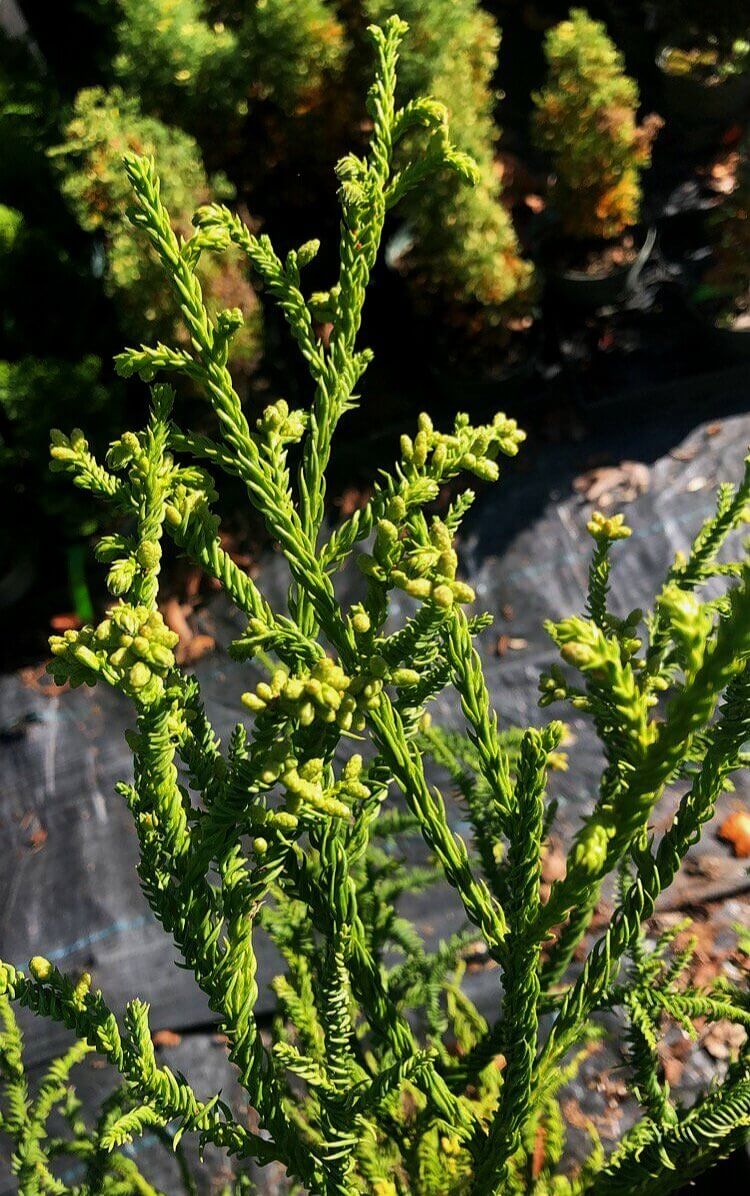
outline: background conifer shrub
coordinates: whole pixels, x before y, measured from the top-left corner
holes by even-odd
[[[142,115],[138,101],[117,88],[107,92],[98,87],[79,92],[72,117],[65,129],[65,141],[51,151],[61,170],[61,190],[83,229],[97,235],[106,290],[115,299],[124,328],[131,336],[144,338],[174,335],[176,322],[169,289],[157,264],[141,252],[126,215],[131,192],[122,168],[122,156],[129,151],[156,156],[164,165],[164,194],[175,230],[184,237],[189,231],[193,211],[212,197],[232,197],[234,188],[222,177],[207,178],[196,142],[186,132],[166,126],[158,118]],[[210,311],[227,305],[241,309],[244,323],[233,360],[234,369],[247,369],[259,352],[261,336],[260,309],[253,290],[238,267],[234,254],[208,262],[203,282]]]
[[[219,122],[236,120],[247,113],[253,101],[269,100],[289,117],[319,100],[329,76],[342,68],[345,48],[344,29],[336,14],[336,6],[325,0],[271,0],[251,5],[225,0],[207,4],[199,0],[120,0],[121,17],[116,26],[117,55],[114,60],[115,72],[125,90],[142,96],[146,108],[190,130],[213,136]]]
[[[411,29],[404,46],[399,88],[405,99],[428,92],[447,107],[456,144],[473,157],[481,174],[475,187],[468,189],[451,177],[439,180],[428,195],[406,203],[414,244],[406,260],[416,273],[415,282],[447,299],[481,306],[489,311],[512,307],[528,311],[534,267],[522,257],[510,214],[502,204],[502,180],[496,158],[498,133],[493,114],[496,98],[493,86],[501,35],[494,18],[474,0],[441,0],[429,4],[416,0],[397,6],[382,0],[369,0],[366,11],[376,21],[397,7]]]
[[[534,135],[539,147],[549,154],[554,171],[553,200],[565,233],[579,239],[617,237],[639,220],[641,196],[640,173],[650,163],[650,145],[658,126],[652,119],[639,126],[637,122],[639,95],[635,81],[625,74],[623,57],[608,36],[604,24],[591,19],[584,9],[571,9],[570,18],[551,28],[545,36],[544,46],[548,69],[547,83],[535,97]]]
[[[179,0],[121,0],[121,18],[114,27],[113,75],[128,94],[137,96],[145,111],[196,135],[212,165],[233,167],[262,187],[264,172],[274,172],[274,155],[300,151],[300,136],[313,137],[322,154],[329,154],[344,130],[350,137],[359,114],[355,90],[363,21],[386,19],[398,6],[377,0],[346,7],[340,17],[335,6],[323,0],[270,0],[258,5],[233,4],[230,0]],[[483,175],[479,185],[470,193],[445,181],[420,207],[405,205],[415,249],[409,257],[420,282],[447,298],[494,310],[515,299],[527,307],[532,268],[521,257],[511,219],[502,204],[502,185],[495,158],[498,133],[493,115],[499,34],[494,18],[474,0],[437,4],[408,0],[406,14],[412,28],[404,46],[403,99],[428,92],[448,106],[458,147],[474,156]],[[339,90],[346,99],[345,111],[327,98]],[[247,154],[259,134],[266,154]],[[228,144],[224,162],[216,150]],[[295,137],[295,123],[305,132]]]
[[[305,241],[317,228],[335,237],[337,216],[328,185],[331,169],[346,147],[365,144],[369,119],[362,103],[362,78],[367,69],[366,23],[392,14],[396,5],[360,2],[339,7],[328,0],[265,0],[260,4],[223,0],[118,0],[110,4],[71,2],[63,55],[58,19],[20,0],[31,24],[32,43],[0,36],[0,135],[3,145],[0,199],[23,216],[25,231],[15,250],[0,245],[0,276],[15,273],[25,285],[10,287],[4,306],[0,358],[9,362],[19,394],[30,395],[34,376],[50,377],[54,359],[76,364],[95,356],[104,363],[97,382],[106,388],[109,400],[102,408],[95,385],[80,392],[92,439],[111,437],[124,405],[138,404],[133,389],[113,378],[107,364],[123,336],[136,339],[174,335],[163,281],[126,232],[127,189],[117,167],[125,143],[160,160],[171,218],[181,234],[200,203],[230,198],[274,235]],[[411,244],[411,254],[398,260],[411,285],[393,283],[400,303],[421,305],[430,320],[462,328],[468,339],[487,327],[492,331],[530,310],[532,267],[524,258],[503,199],[497,153],[495,78],[499,32],[494,19],[475,1],[438,5],[410,0],[408,15],[415,29],[406,43],[402,101],[427,90],[449,106],[456,144],[476,159],[483,179],[471,192],[444,179],[423,204],[398,208],[388,232]],[[231,258],[204,262],[206,293],[217,306],[240,306],[246,315],[241,344],[234,342],[232,370],[288,394],[299,380],[275,351],[263,359],[261,304]],[[57,502],[64,513],[59,544],[92,528],[91,513],[74,493],[66,498],[44,478],[33,484],[28,465],[37,442],[26,435],[31,415],[3,432],[9,495],[23,494],[31,530]],[[41,295],[48,286],[69,296],[68,309],[96,313],[76,321],[54,314],[61,331],[41,353],[35,324]],[[31,397],[38,430],[56,421],[44,387]],[[66,606],[64,590],[40,616],[45,619]],[[322,282],[335,265],[333,256],[315,265]],[[275,348],[276,325],[265,330]],[[34,240],[34,269],[26,250]],[[35,496],[51,492],[43,508]]]

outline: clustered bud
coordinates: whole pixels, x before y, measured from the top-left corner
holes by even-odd
[[[632,534],[632,529],[625,525],[623,514],[616,514],[609,517],[598,511],[594,511],[587,525],[587,531],[598,544],[604,544],[627,538]]]
[[[356,636],[361,637],[366,636],[372,629],[372,623],[369,615],[361,604],[357,604],[351,608],[350,616],[351,626]]]
[[[290,767],[279,778],[287,796],[286,807],[288,813],[297,814],[304,806],[320,814],[345,818],[350,818],[350,806],[353,801],[366,799],[371,793],[360,779],[363,765],[361,756],[353,755],[344,767],[340,780],[325,788],[323,782],[325,764],[322,759],[312,759],[297,767]]]
[[[417,546],[408,555],[406,563],[408,572],[396,571],[393,575],[394,583],[414,597],[428,597],[439,606],[448,609],[455,603],[469,603],[474,601],[475,595],[473,589],[466,583],[456,579],[458,560],[449,530],[441,520],[434,518],[429,534],[430,544]],[[429,592],[424,584],[429,579]]]
[[[306,414],[300,410],[290,410],[286,401],[281,399],[265,408],[256,425],[258,430],[267,442],[273,446],[297,442],[302,438],[307,424]]]
[[[61,636],[51,636],[50,645],[54,658],[49,670],[58,682],[69,681],[71,685],[94,684],[99,674],[108,673],[110,680],[142,705],[149,705],[163,693],[164,679],[175,663],[173,650],[179,637],[166,626],[160,613],[143,606],[132,606],[122,603],[112,607],[107,616],[96,628],[85,627],[79,631],[68,630]]]
[[[75,984],[72,995],[74,1003],[80,1008],[83,1006],[91,988],[92,978],[90,972],[84,971]]]
[[[433,601],[436,605],[447,610],[455,603],[471,603],[475,597],[473,589],[466,583],[455,578],[458,560],[448,528],[439,518],[433,519],[428,544],[420,544],[410,548],[392,521],[384,517],[378,522],[372,555],[363,553],[358,559],[358,565],[364,574],[383,582],[388,581],[414,598]]]
[[[570,691],[559,665],[553,664],[547,674],[543,672],[540,676],[539,685],[540,694],[539,703],[540,707],[545,707],[557,702],[566,700],[570,695]]]
[[[275,782],[280,785],[285,795],[284,809],[257,809],[254,816],[254,828],[259,832],[253,840],[253,849],[257,857],[264,857],[269,847],[267,835],[294,831],[298,826],[300,817],[317,817],[322,815],[350,819],[353,802],[366,800],[370,795],[370,789],[361,780],[363,761],[360,755],[353,755],[344,766],[339,779],[330,784],[325,784],[326,762],[320,758],[312,758],[300,763],[289,741],[285,741],[278,752],[266,760],[259,779],[270,788]]]
[[[555,624],[550,622],[546,624],[547,629],[560,648],[563,659],[574,667],[598,681],[613,683],[620,677],[622,666],[627,663],[636,668],[642,667],[642,661],[633,658],[643,645],[639,638],[629,634],[633,626],[626,620],[621,624],[622,633],[618,636],[605,634],[593,621],[574,616]],[[548,678],[543,678],[544,694],[550,693],[549,701],[557,699],[556,690],[564,684],[560,675],[551,673]]]
[[[165,521],[174,528],[184,527],[191,516],[202,521],[206,535],[212,538],[218,534],[219,520],[211,511],[207,503],[214,497],[213,492],[178,483],[173,487],[168,501],[165,507]]]
[[[342,731],[360,731],[364,728],[366,710],[377,704],[387,670],[383,659],[374,655],[369,661],[369,671],[354,678],[348,677],[340,666],[328,657],[323,657],[307,672],[291,675],[283,669],[277,669],[269,682],[261,681],[253,691],[242,695],[242,703],[254,713],[260,713],[272,705],[303,726],[309,726],[316,718],[327,724],[335,722]]]
[[[609,841],[611,833],[601,823],[593,822],[582,830],[573,849],[572,862],[576,869],[580,869],[593,875],[597,875],[605,865]]]
[[[427,471],[430,475],[447,478],[461,470],[471,472],[484,481],[495,481],[499,475],[496,459],[499,454],[514,456],[526,435],[518,428],[516,421],[498,412],[491,424],[477,428],[471,427],[467,413],[457,414],[453,434],[437,433],[428,414],[422,413],[419,417],[417,434],[413,439],[407,435],[401,436],[401,456],[408,471]]]
[[[50,455],[53,462],[63,465],[73,462],[84,452],[88,451],[88,444],[81,428],[74,428],[68,436],[58,429],[51,430],[50,437]]]
[[[34,956],[29,963],[29,970],[32,976],[37,982],[42,983],[49,979],[53,973],[53,966],[47,958],[40,956]]]

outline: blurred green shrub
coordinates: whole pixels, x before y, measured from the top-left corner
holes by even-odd
[[[127,220],[129,190],[121,159],[127,151],[156,156],[165,162],[164,194],[172,209],[175,232],[186,237],[191,232],[191,212],[211,198],[231,198],[234,190],[223,177],[207,178],[196,142],[191,136],[141,112],[138,100],[117,88],[107,92],[100,88],[83,89],[76,98],[73,119],[66,125],[64,142],[52,150],[61,166],[61,189],[83,229],[101,237],[105,289],[117,302],[127,334],[143,339],[172,336],[177,322],[175,304],[152,257],[144,256],[133,240]],[[210,309],[239,307],[246,321],[235,368],[248,369],[260,349],[260,310],[254,292],[232,254],[213,260],[202,276]]]
[[[547,83],[534,98],[536,110],[533,128],[536,143],[550,155],[554,170],[553,199],[565,233],[576,238],[615,238],[638,221],[641,201],[640,172],[650,164],[650,145],[661,122],[656,118],[649,118],[640,125],[636,122],[640,96],[636,82],[625,74],[623,57],[607,34],[605,26],[580,9],[572,9],[569,18],[547,31],[544,47],[548,68]]]
[[[414,244],[408,258],[421,284],[445,297],[480,304],[491,310],[513,302],[527,302],[534,268],[522,258],[511,218],[502,203],[502,183],[496,160],[497,129],[493,114],[496,97],[492,87],[501,37],[494,19],[473,0],[403,0],[396,4],[386,0],[367,0],[367,15],[377,23],[396,10],[411,26],[403,47],[400,82],[402,100],[428,93],[447,106],[456,147],[472,156],[480,169],[480,181],[473,189],[466,188],[452,175],[435,183],[429,196],[405,205],[413,226]]]
[[[114,73],[125,90],[139,95],[143,108],[194,132],[213,162],[217,135],[229,143],[228,153],[240,157],[232,166],[259,189],[277,166],[276,156],[289,152],[290,126],[300,119],[325,160],[335,161],[341,121],[356,122],[359,107],[348,99],[356,92],[359,47],[364,20],[381,20],[397,10],[412,24],[403,55],[402,96],[407,99],[425,88],[447,105],[457,144],[479,162],[483,181],[470,195],[449,179],[418,213],[414,205],[407,212],[413,246],[405,261],[417,285],[446,299],[482,306],[492,313],[522,298],[527,305],[532,266],[521,258],[510,215],[502,205],[502,185],[495,158],[498,132],[492,115],[496,97],[492,87],[500,38],[494,19],[474,0],[369,0],[343,7],[339,18],[336,6],[326,0],[268,0],[255,6],[228,0],[121,0],[122,18],[115,30],[119,49],[114,61]],[[249,148],[257,140],[264,147],[264,159],[247,162]],[[345,102],[337,106],[331,95]]]
[[[342,68],[346,39],[334,5],[324,0],[267,0],[253,5],[234,0],[205,3],[200,0],[119,0],[123,16],[116,29],[119,50],[113,68],[123,87],[137,93],[146,107],[190,129],[208,131],[215,119],[231,120],[247,113],[252,99],[270,99],[289,116],[317,98],[329,72]]]

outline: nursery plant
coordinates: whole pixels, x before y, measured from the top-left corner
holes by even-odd
[[[190,135],[143,114],[138,100],[118,89],[87,88],[77,94],[72,117],[66,126],[63,141],[49,151],[59,170],[61,191],[82,227],[97,238],[106,290],[116,303],[122,327],[132,337],[165,337],[178,333],[169,288],[157,263],[140,253],[126,215],[130,189],[122,168],[122,156],[128,149],[158,157],[165,172],[165,195],[176,230],[184,235],[189,229],[193,211],[211,198],[229,198],[235,193],[225,177],[207,178],[197,144]],[[236,253],[207,263],[202,280],[210,311],[229,304],[242,310],[243,326],[235,346],[233,369],[246,371],[259,352],[261,336],[260,309],[254,292],[239,267]]]
[[[67,394],[66,364],[78,366],[79,407],[93,442],[106,444],[120,425],[120,410],[133,400],[131,388],[113,378],[106,365],[94,372],[92,358],[107,364],[117,345],[130,340],[172,339],[177,331],[164,280],[130,235],[125,215],[128,187],[119,165],[124,149],[155,156],[161,164],[167,204],[180,233],[186,233],[194,209],[209,199],[229,200],[290,242],[324,231],[324,244],[335,246],[336,210],[327,187],[331,169],[344,148],[366,142],[367,118],[361,99],[368,60],[364,26],[391,15],[397,6],[377,0],[338,6],[330,0],[120,0],[107,4],[70,0],[64,26],[45,4],[22,3],[30,38],[0,36],[0,123],[4,153],[0,169],[0,200],[25,218],[12,253],[0,236],[0,285],[10,278],[4,296],[0,361],[8,363],[2,402],[3,493],[22,502],[31,544],[40,539],[35,527],[50,516],[58,522],[59,539],[91,526],[81,494],[61,495],[60,487],[33,480],[29,469],[54,417],[45,401],[58,384]],[[500,29],[477,0],[409,0],[407,15],[413,27],[406,44],[398,101],[403,104],[427,90],[449,106],[456,145],[476,158],[483,179],[470,191],[445,178],[419,204],[403,205],[388,235],[410,251],[389,256],[407,280],[393,285],[409,306],[427,306],[430,320],[465,330],[461,342],[482,352],[506,338],[506,327],[527,319],[533,293],[531,263],[523,258],[503,195],[497,159],[496,76]],[[248,316],[230,364],[241,385],[268,384],[292,391],[297,382],[273,348],[277,326],[271,326],[266,376],[259,378],[265,342],[261,306],[232,258],[205,260],[208,306],[241,306]],[[55,312],[55,329],[40,360],[36,324],[40,294],[48,285],[65,292],[75,323]],[[52,597],[45,618],[74,604],[64,591]],[[336,267],[332,257],[314,268],[322,273]],[[46,385],[31,391],[39,375]]]
[[[750,723],[750,578],[746,559],[730,560],[721,548],[748,513],[750,466],[736,488],[726,484],[689,554],[676,558],[652,611],[617,619],[608,606],[611,551],[630,534],[621,516],[591,516],[593,549],[586,610],[548,626],[563,662],[540,682],[542,707],[565,702],[592,718],[605,757],[599,793],[570,846],[565,874],[542,901],[541,861],[554,816],[547,771],[560,763],[561,721],[521,729],[499,728],[474,640],[489,619],[472,611],[475,595],[459,576],[454,539],[474,493],[459,489],[440,516],[430,512],[443,484],[466,474],[493,483],[524,437],[502,413],[482,427],[460,414],[447,432],[423,414],[365,507],[330,530],[325,524],[325,476],[337,424],[357,402],[371,355],[358,341],[363,305],[387,210],[447,170],[472,183],[477,168],[451,141],[443,107],[429,98],[395,106],[397,52],[406,26],[394,17],[370,31],[378,64],[367,104],[372,123],[369,153],[339,162],[340,268],[328,294],[331,335],[320,340],[301,280],[319,245],[307,243],[281,256],[227,207],[199,208],[190,237],[174,232],[151,158],[126,154],[135,225],[147,238],[170,284],[189,339],[126,350],[117,367],[153,385],[146,428],[122,433],[100,464],[80,431],[52,433],[52,464],[122,516],[121,529],[97,545],[114,601],[100,623],[53,638],[51,673],[61,685],[111,685],[133,705],[133,777],[117,789],[133,814],[144,895],[214,1010],[253,1115],[237,1116],[219,1094],[205,1101],[154,1052],[147,1006],[135,997],[118,1017],[86,974],[69,976],[38,955],[25,971],[2,963],[4,1128],[14,1141],[13,1165],[22,1194],[156,1191],[123,1162],[122,1148],[142,1134],[194,1135],[225,1150],[238,1165],[281,1163],[297,1191],[332,1194],[667,1193],[742,1142],[750,1122],[750,1055],[744,1046],[716,1085],[687,1108],[669,1093],[657,1050],[663,1023],[673,1020],[691,1034],[696,1018],[750,1024],[748,994],[725,979],[703,989],[684,979],[690,951],[647,938],[647,921],[745,755]],[[267,676],[242,695],[245,712],[224,746],[212,729],[197,680],[175,665],[176,638],[158,611],[159,570],[165,538],[219,580],[248,623],[229,650],[236,661],[253,660]],[[243,410],[227,363],[243,317],[233,308],[210,316],[196,270],[200,257],[240,248],[260,286],[277,302],[311,375],[310,407],[292,411],[282,399],[253,414]],[[595,1017],[616,1011],[624,1018],[632,1092],[641,1116],[609,1154],[597,1139],[577,1172],[566,1159],[562,1092],[597,1032]],[[261,589],[223,550],[213,509],[216,472],[239,478],[289,566],[286,609],[273,611]],[[431,950],[398,910],[399,897],[429,884],[439,871],[465,912],[466,928]],[[68,1026],[77,1041],[31,1095],[11,1005]],[[99,1053],[120,1075],[121,1086],[87,1131],[68,1083],[68,1071],[89,1049]],[[255,939],[260,926],[277,945],[285,967],[273,982],[277,1012],[266,1030],[259,1024]],[[497,968],[497,1014],[486,1020],[461,987],[466,957],[479,946]],[[201,388],[215,416],[215,437],[181,427],[177,398],[163,373]],[[424,771],[430,752],[464,792],[471,843],[452,830],[448,803]],[[615,910],[579,968],[569,968],[607,877],[619,878]],[[457,696],[466,735],[431,728],[426,708],[442,692]],[[336,596],[336,574],[354,557],[362,573],[361,600],[345,607]],[[432,859],[428,869],[406,863],[398,847],[404,836],[422,836]],[[675,818],[659,839],[649,829],[673,785],[679,794]],[[79,1179],[60,1179],[55,1163],[67,1150],[83,1167]],[[59,1105],[71,1129],[46,1135],[47,1114]]]
[[[623,57],[607,34],[605,25],[592,19],[584,9],[573,9],[567,19],[548,31],[543,45],[549,74],[543,89],[534,96],[535,109],[533,129],[536,144],[550,155],[554,174],[552,198],[564,234],[582,241],[619,238],[639,220],[641,195],[640,174],[649,164],[651,143],[660,123],[654,116],[638,125],[639,92],[636,82],[625,74]]]
[[[271,200],[273,214],[282,203],[294,218],[301,198],[289,154],[328,162],[343,137],[352,137],[361,118],[356,92],[363,24],[392,16],[396,5],[385,0],[367,0],[338,9],[328,0],[267,0],[262,4],[243,5],[229,0],[121,0],[111,36],[116,48],[107,71],[129,98],[137,96],[144,113],[196,137],[211,168],[224,170],[237,180],[254,211]],[[511,218],[502,203],[502,187],[495,160],[498,135],[493,112],[496,96],[493,86],[500,38],[494,19],[474,0],[408,0],[404,13],[411,26],[404,48],[399,100],[406,101],[427,91],[449,107],[456,145],[476,159],[482,176],[471,193],[444,179],[420,205],[405,204],[411,250],[403,259],[415,281],[415,293],[430,293],[484,312],[490,320],[509,304],[527,305],[532,266],[521,257]],[[98,218],[94,197],[90,197],[82,219]]]
[[[428,92],[446,105],[456,146],[473,157],[479,172],[475,186],[467,189],[455,175],[437,179],[428,197],[418,194],[404,203],[412,244],[404,259],[417,293],[426,291],[454,304],[464,304],[473,320],[480,309],[489,323],[529,309],[533,288],[533,265],[522,257],[510,213],[503,204],[501,179],[496,159],[498,135],[493,113],[496,97],[492,83],[497,63],[501,35],[494,20],[475,0],[411,0],[396,7],[410,27],[399,78],[399,95],[407,100]],[[367,14],[377,22],[393,12],[394,6],[389,0],[367,0]]]
[[[232,0],[122,0],[117,6],[115,74],[127,90],[144,96],[148,109],[196,134],[216,135],[217,121],[235,123],[253,107],[266,102],[288,116],[319,104],[332,74],[341,68],[345,49],[345,31],[330,0],[275,0],[251,5]]]

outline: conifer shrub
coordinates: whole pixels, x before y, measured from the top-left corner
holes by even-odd
[[[428,92],[447,106],[455,143],[473,158],[479,170],[478,184],[469,190],[452,176],[437,181],[429,195],[407,200],[404,208],[411,226],[413,244],[407,259],[418,285],[445,299],[486,308],[488,315],[498,309],[529,309],[534,268],[521,254],[511,216],[502,203],[502,183],[496,159],[498,132],[494,118],[496,95],[493,84],[501,36],[494,18],[474,0],[410,0],[397,6],[387,0],[368,0],[367,11],[373,20],[381,20],[396,7],[411,28],[403,49],[399,92],[405,100]]]
[[[82,431],[52,432],[53,466],[122,515],[121,527],[97,545],[114,601],[100,622],[53,638],[51,673],[60,684],[114,686],[133,706],[133,777],[117,786],[134,819],[142,892],[216,1014],[253,1115],[237,1116],[219,1094],[205,1100],[155,1055],[147,1006],[136,997],[118,1017],[87,974],[70,977],[36,954],[25,971],[1,964],[3,1127],[14,1143],[13,1166],[23,1194],[155,1193],[122,1150],[144,1133],[216,1144],[236,1161],[240,1194],[248,1164],[282,1163],[296,1191],[325,1196],[668,1193],[744,1140],[750,1116],[750,1055],[743,1045],[719,1083],[687,1107],[676,1100],[662,1074],[658,1039],[670,1021],[693,1033],[697,1018],[750,1025],[748,991],[726,978],[701,988],[685,976],[691,953],[668,934],[653,944],[646,936],[647,921],[746,755],[750,721],[750,575],[746,558],[728,558],[724,541],[748,516],[750,464],[736,488],[726,484],[689,553],[674,560],[652,610],[617,618],[607,605],[612,550],[630,534],[621,516],[591,516],[593,547],[585,611],[547,625],[562,662],[541,680],[541,706],[571,705],[594,722],[605,760],[599,790],[568,851],[565,873],[542,900],[541,856],[554,819],[547,774],[560,763],[561,721],[520,729],[498,728],[474,639],[489,624],[459,572],[453,540],[475,495],[464,489],[438,517],[430,512],[442,484],[465,473],[493,483],[524,440],[515,422],[500,414],[482,427],[460,414],[444,433],[424,414],[366,505],[330,531],[324,527],[325,475],[337,424],[358,401],[371,354],[358,342],[363,304],[388,209],[447,170],[472,183],[480,173],[450,139],[445,109],[431,98],[395,103],[397,51],[406,27],[395,17],[371,31],[378,64],[368,103],[372,124],[369,153],[339,162],[340,270],[328,296],[333,328],[319,339],[302,279],[319,246],[311,241],[283,256],[218,203],[199,208],[190,237],[174,232],[153,159],[128,152],[124,163],[134,196],[133,218],[168,280],[189,339],[125,350],[117,368],[152,385],[149,422],[116,438],[103,464],[94,458]],[[255,660],[268,676],[242,695],[245,712],[224,746],[214,734],[197,679],[175,666],[176,638],[158,612],[159,569],[165,537],[220,582],[248,622],[229,650],[236,661]],[[197,269],[200,258],[237,247],[279,306],[311,377],[310,407],[293,411],[282,401],[246,413],[227,368],[241,312],[208,313]],[[592,1151],[577,1172],[566,1163],[562,1089],[588,1050],[601,1013],[621,1015],[638,1121],[608,1153],[591,1128]],[[274,611],[258,585],[223,550],[213,509],[219,472],[238,478],[289,566],[286,608]],[[467,926],[432,950],[398,909],[399,899],[430,884],[440,874],[463,907]],[[12,1006],[68,1026],[77,1042],[30,1091]],[[110,1061],[122,1082],[89,1129],[70,1090],[67,1073],[89,1049]],[[259,1026],[255,938],[261,926],[278,947],[284,968],[272,983],[278,1007],[267,1035]],[[467,955],[479,946],[497,967],[497,1015],[486,1020],[461,987]],[[181,401],[163,375],[200,387],[217,420],[215,437],[181,426]],[[424,773],[430,753],[463,793],[472,841],[453,831],[445,798]],[[569,964],[588,929],[603,882],[618,875],[616,906],[579,969]],[[466,734],[431,727],[427,707],[442,692],[455,694]],[[361,600],[343,607],[336,596],[336,574],[354,556],[363,576]],[[400,845],[420,835],[431,853],[430,867],[414,867]],[[69,1155],[80,1163],[82,1179],[60,1179],[56,1161]],[[69,1129],[45,1136],[53,1109],[61,1109]],[[400,143],[422,130],[411,157],[394,162]],[[677,813],[658,837],[667,789]],[[394,629],[394,596],[410,610]]]
[[[165,167],[165,195],[176,232],[186,236],[194,210],[213,196],[229,197],[234,193],[226,180],[216,175],[209,183],[195,140],[177,127],[169,127],[156,118],[142,114],[138,100],[119,89],[90,88],[79,92],[63,143],[51,151],[60,165],[62,177],[61,189],[83,229],[98,236],[105,287],[116,302],[125,330],[133,337],[171,336],[177,327],[169,289],[157,264],[142,253],[126,215],[131,192],[122,168],[122,157],[127,150],[156,155]],[[254,292],[239,268],[236,255],[206,262],[204,287],[211,312],[230,305],[242,311],[243,324],[234,361],[235,368],[247,368],[258,353],[260,341],[260,309]]]
[[[603,24],[590,18],[584,9],[572,9],[569,18],[547,31],[544,44],[548,75],[543,89],[534,96],[535,109],[533,131],[536,144],[550,156],[554,174],[552,197],[565,234],[578,239],[617,238],[639,220],[641,196],[640,173],[649,165],[651,143],[660,123],[653,117],[638,125],[639,92],[636,82],[625,74],[623,57],[609,37]]]
[[[214,136],[221,126],[245,116],[255,100],[268,100],[289,117],[316,102],[322,94],[327,78],[341,67],[345,45],[343,28],[329,0],[268,0],[252,5],[223,0],[212,3],[188,0],[121,0],[122,15],[115,32],[119,50],[114,62],[115,71],[125,89],[141,96],[147,109],[194,132]]]
[[[118,48],[113,71],[127,93],[137,95],[145,111],[196,134],[206,157],[220,165],[229,165],[261,192],[284,154],[305,152],[303,141],[312,139],[319,156],[326,157],[345,131],[351,137],[360,114],[354,91],[363,18],[383,21],[398,7],[387,0],[371,0],[344,8],[340,16],[330,0],[264,0],[263,4],[245,5],[228,0],[122,0],[122,17],[114,31]],[[403,51],[401,100],[429,92],[448,107],[457,146],[474,157],[482,176],[472,192],[444,180],[423,205],[405,204],[413,244],[408,260],[416,288],[493,313],[511,302],[527,310],[533,266],[522,258],[510,214],[502,204],[502,182],[496,162],[495,75],[500,35],[493,17],[474,0],[407,0],[405,15],[411,30]],[[251,148],[259,139],[267,153],[254,155]],[[217,159],[217,144],[227,148],[225,163]],[[297,196],[281,197],[295,205]]]

